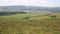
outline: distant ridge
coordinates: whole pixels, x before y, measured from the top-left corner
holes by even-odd
[[[0,6],[0,9],[5,10],[34,10],[45,11],[50,11],[57,12],[55,11],[60,12],[60,7],[46,7],[34,6],[29,6],[19,5],[21,6],[17,5],[15,6]]]

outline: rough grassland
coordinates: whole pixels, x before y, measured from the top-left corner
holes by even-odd
[[[60,15],[59,17],[60,14],[56,14],[57,18],[54,18],[54,19],[49,16],[43,16],[46,14],[15,14],[17,15],[4,16],[0,16],[0,34],[60,34],[60,17],[59,19]],[[30,16],[30,19],[23,19],[24,17],[28,17],[26,16]]]

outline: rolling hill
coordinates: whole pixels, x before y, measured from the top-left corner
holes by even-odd
[[[23,10],[31,10],[42,11],[50,11],[57,12],[55,11],[60,12],[60,7],[46,7],[34,6],[23,6],[19,5],[21,6],[0,6],[0,13],[2,9],[3,11],[8,10],[14,10],[18,11]]]

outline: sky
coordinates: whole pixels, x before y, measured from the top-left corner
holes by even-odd
[[[16,5],[20,5],[33,6],[37,6],[50,7],[60,7],[60,0],[0,0],[0,6],[11,6]]]

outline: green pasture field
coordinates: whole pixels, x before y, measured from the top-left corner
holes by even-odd
[[[60,14],[58,13],[56,14],[54,13],[50,15],[44,14],[18,14],[5,16],[0,16],[0,34],[60,34]],[[51,15],[54,16],[52,15],[56,15],[56,17],[51,17]],[[29,17],[28,19],[26,18]],[[24,20],[24,18],[25,18],[25,19]]]

